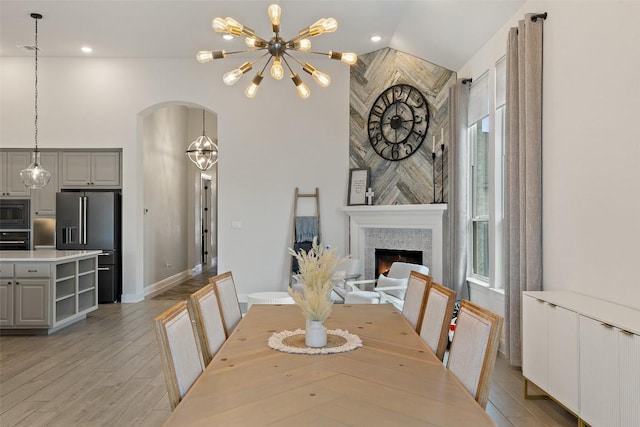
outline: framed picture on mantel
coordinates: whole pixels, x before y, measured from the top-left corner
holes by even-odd
[[[370,168],[364,169],[350,169],[349,179],[348,200],[347,205],[366,205],[366,192],[370,185]]]

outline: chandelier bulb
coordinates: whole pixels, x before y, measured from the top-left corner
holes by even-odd
[[[321,72],[314,67],[308,63],[304,63],[303,66],[303,70],[312,76],[315,81],[322,87],[326,87],[330,85],[331,80],[329,75]]]
[[[196,55],[196,57],[197,61],[201,63],[205,63],[213,60],[213,52],[211,51],[198,51]]]
[[[212,22],[212,28],[217,32],[222,32],[226,33],[228,32],[228,28],[227,24],[223,18],[217,17]]]
[[[330,51],[328,55],[330,59],[339,60],[349,65],[354,65],[357,61],[357,55],[354,53],[343,53],[335,51]]]
[[[310,40],[305,38],[306,39],[303,39],[299,40],[297,49],[304,52],[307,52],[311,50],[311,42]]]
[[[242,75],[252,69],[252,65],[248,62],[246,62],[239,67],[239,68],[232,70],[228,72],[223,75],[223,82],[228,85],[232,85],[238,81]]]
[[[254,48],[256,45],[256,41],[258,40],[254,37],[248,37],[245,39],[245,43],[247,47]]]
[[[291,78],[295,85],[299,96],[301,97],[299,98],[305,99],[309,97],[310,95],[310,91],[308,87],[306,86],[297,73],[294,73],[291,77]]]
[[[256,96],[259,84],[260,84],[263,78],[263,74],[261,72],[257,74],[256,75],[252,81],[252,82],[247,88],[245,91],[245,95],[249,98],[253,98]]]
[[[337,21],[333,18],[328,18],[323,21],[322,26],[324,30],[325,33],[334,32],[337,30],[338,25]]]
[[[317,70],[312,73],[312,76],[317,83],[322,87],[325,87],[329,86],[331,81],[330,76]]]
[[[228,72],[223,75],[223,81],[226,85],[230,85],[229,86],[234,84],[239,80],[242,75],[242,71],[238,68],[239,69],[235,69]]]
[[[281,9],[279,5],[277,4],[273,4],[269,6],[268,10],[268,14],[270,19],[273,26],[279,26],[281,21]]]
[[[281,80],[283,78],[284,74],[284,70],[281,64],[281,61],[279,57],[274,57],[274,59],[270,72],[272,77],[277,80]]]

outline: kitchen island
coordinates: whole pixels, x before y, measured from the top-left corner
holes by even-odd
[[[34,251],[0,251],[0,333],[5,334],[49,334],[85,318],[87,314],[98,308],[98,256],[103,251],[95,250],[38,250]]]

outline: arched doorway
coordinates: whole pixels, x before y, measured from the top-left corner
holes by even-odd
[[[204,110],[206,135],[217,141],[217,114],[198,105],[176,102],[156,104],[145,110],[141,124],[142,191],[144,208],[143,219],[143,278],[145,295],[154,294],[174,284],[182,281],[188,276],[214,266],[217,258],[217,204],[217,186],[213,184],[217,181],[217,165],[205,172],[200,171],[187,158],[185,151],[190,142],[202,134],[203,125],[202,120]]]

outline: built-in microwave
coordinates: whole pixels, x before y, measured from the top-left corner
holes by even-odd
[[[0,230],[30,230],[30,199],[0,199]]]

